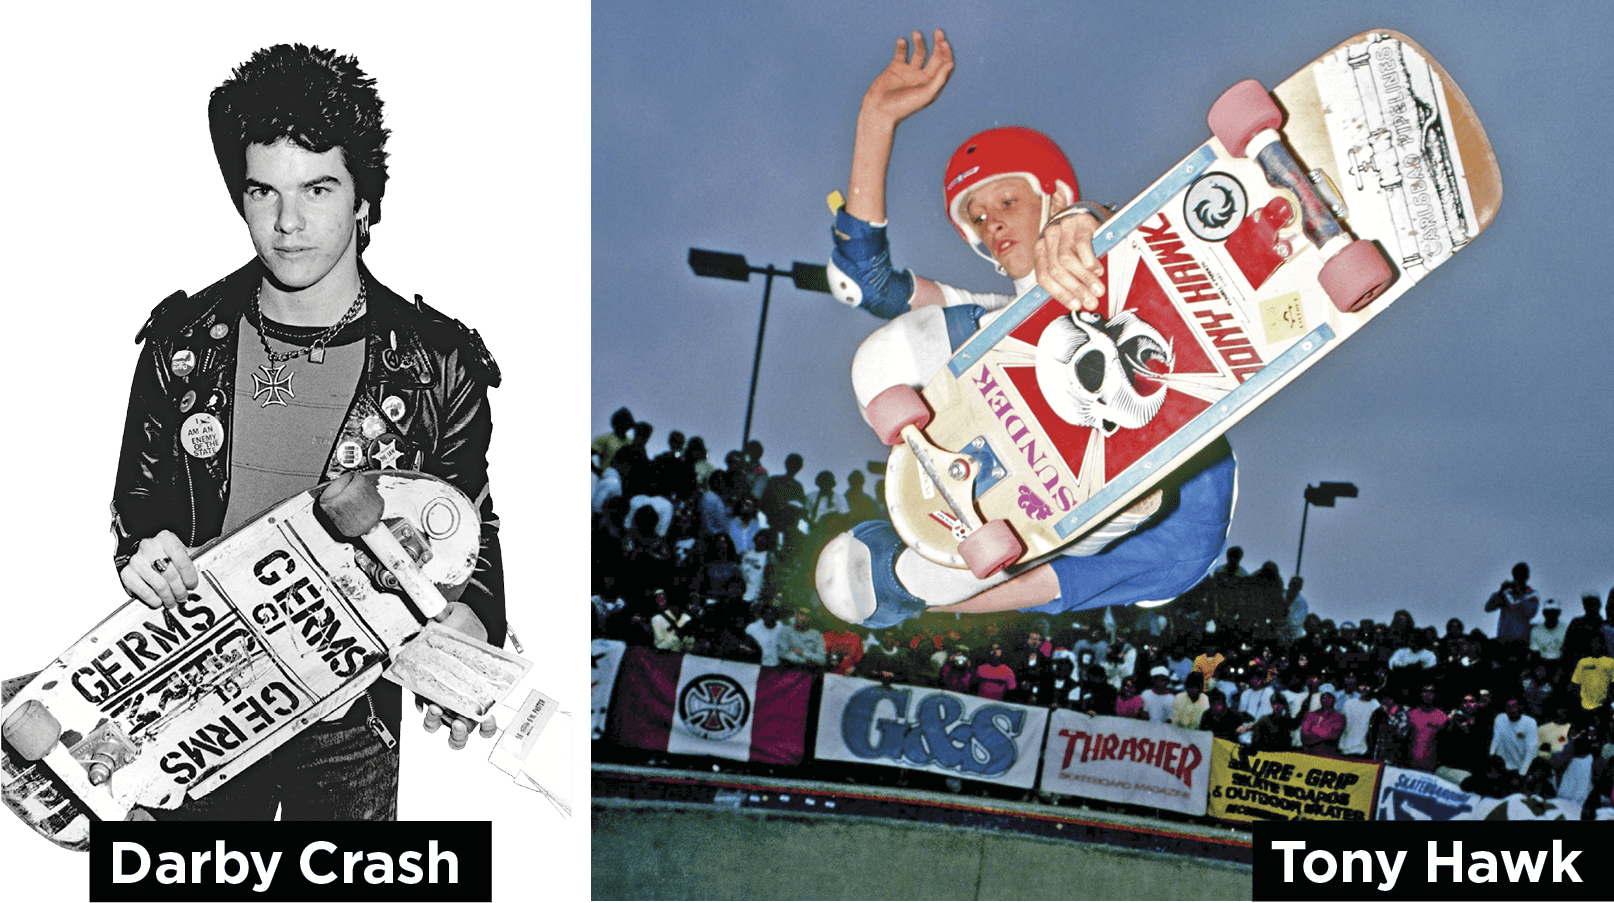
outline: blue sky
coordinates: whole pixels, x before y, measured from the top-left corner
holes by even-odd
[[[969,288],[1006,291],[1006,283],[968,251],[946,220],[939,194],[944,159],[968,134],[1000,123],[1037,126],[1065,146],[1088,198],[1124,203],[1207,137],[1204,112],[1224,88],[1248,76],[1271,86],[1349,35],[1379,27],[1406,32],[1447,68],[1479,113],[1496,149],[1507,190],[1497,222],[1459,256],[1229,434],[1240,462],[1240,495],[1231,537],[1253,566],[1268,559],[1293,572],[1305,485],[1325,479],[1358,483],[1362,496],[1311,513],[1302,572],[1313,608],[1336,618],[1382,617],[1405,606],[1424,624],[1452,617],[1494,628],[1482,604],[1519,559],[1531,563],[1537,587],[1578,613],[1580,593],[1614,585],[1614,517],[1607,480],[1614,434],[1614,379],[1606,363],[1614,330],[1599,262],[1606,252],[1605,201],[1581,168],[1614,144],[1609,92],[1603,83],[1614,12],[1593,4],[1151,4],[1146,7],[1064,2],[991,4],[596,4],[593,24],[592,435],[621,403],[657,427],[656,448],[671,428],[705,436],[715,458],[739,444],[763,285],[695,278],[684,261],[690,246],[744,253],[754,265],[825,261],[829,251],[827,193],[845,185],[858,100],[902,34],[946,28],[958,65],[941,99],[900,127],[888,191],[895,264]],[[885,454],[856,413],[847,374],[853,351],[878,320],[782,282],[774,287],[753,429],[774,472],[791,450],[839,476]]]

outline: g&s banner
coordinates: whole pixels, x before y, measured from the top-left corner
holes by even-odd
[[[1298,820],[1357,821],[1371,819],[1375,803],[1375,792],[1381,764],[1290,752],[1255,752],[1246,747],[1218,738],[1213,743],[1208,815],[1234,821]]]
[[[1212,734],[1207,731],[1190,731],[1171,725],[1110,716],[1095,716],[1059,709],[1052,714],[1045,752],[1041,789],[1061,794],[1147,806],[1194,815],[1206,814],[1212,754]]]
[[[824,677],[815,754],[817,758],[920,769],[949,776],[1026,788],[1033,786],[1049,711],[928,688],[882,684],[870,680],[831,674]]]

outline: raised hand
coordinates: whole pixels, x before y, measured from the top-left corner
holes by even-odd
[[[933,33],[934,49],[928,53],[923,35],[915,29],[910,39],[898,38],[891,62],[873,81],[863,97],[863,111],[884,118],[894,125],[933,102],[944,87],[954,68],[952,48],[940,28]]]

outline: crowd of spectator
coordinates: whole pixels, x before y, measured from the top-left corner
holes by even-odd
[[[808,493],[797,479],[804,461],[790,454],[783,475],[768,475],[759,442],[728,454],[721,470],[708,463],[702,440],[671,433],[666,453],[651,458],[645,447],[652,430],[623,408],[612,419],[613,431],[594,440],[593,635],[675,651],[924,686],[1018,703],[1173,723],[1263,750],[1292,750],[1377,761],[1438,774],[1484,796],[1528,795],[1566,800],[1586,814],[1614,804],[1614,741],[1610,727],[1614,672],[1614,589],[1606,601],[1588,593],[1572,618],[1529,586],[1529,569],[1523,562],[1476,613],[1498,613],[1492,634],[1450,618],[1442,630],[1398,609],[1386,620],[1335,621],[1310,611],[1298,576],[1285,582],[1273,561],[1246,572],[1238,547],[1196,588],[1162,607],[1094,610],[1054,618],[1028,613],[973,618],[933,612],[889,630],[871,631],[837,622],[815,601],[811,568],[825,541],[858,522],[880,517],[880,503],[862,491],[863,474],[852,472],[844,494],[826,470]]]

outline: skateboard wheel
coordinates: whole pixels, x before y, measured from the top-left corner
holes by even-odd
[[[1319,274],[1319,282],[1335,305],[1342,312],[1355,312],[1367,306],[1389,286],[1393,279],[1393,272],[1376,244],[1370,241],[1356,240],[1345,246],[1340,252],[1324,263]]]
[[[1024,551],[1024,546],[1007,521],[995,520],[988,522],[961,541],[958,547],[959,553],[976,577],[982,579],[992,576],[1016,561]]]
[[[1254,80],[1246,80],[1236,84],[1223,93],[1213,105],[1207,118],[1211,130],[1232,155],[1242,158],[1250,140],[1262,130],[1279,128],[1283,121],[1283,114],[1261,83]]]
[[[362,536],[379,523],[385,505],[373,481],[355,473],[347,473],[331,482],[320,494],[319,505],[342,536],[349,538]]]
[[[883,444],[893,446],[901,443],[901,432],[907,425],[922,429],[932,420],[929,408],[919,394],[909,386],[900,385],[889,388],[876,395],[865,408],[865,416]]]
[[[60,721],[38,700],[28,700],[14,711],[1,728],[5,742],[12,746],[27,761],[37,761],[43,758],[57,742],[62,732]]]

